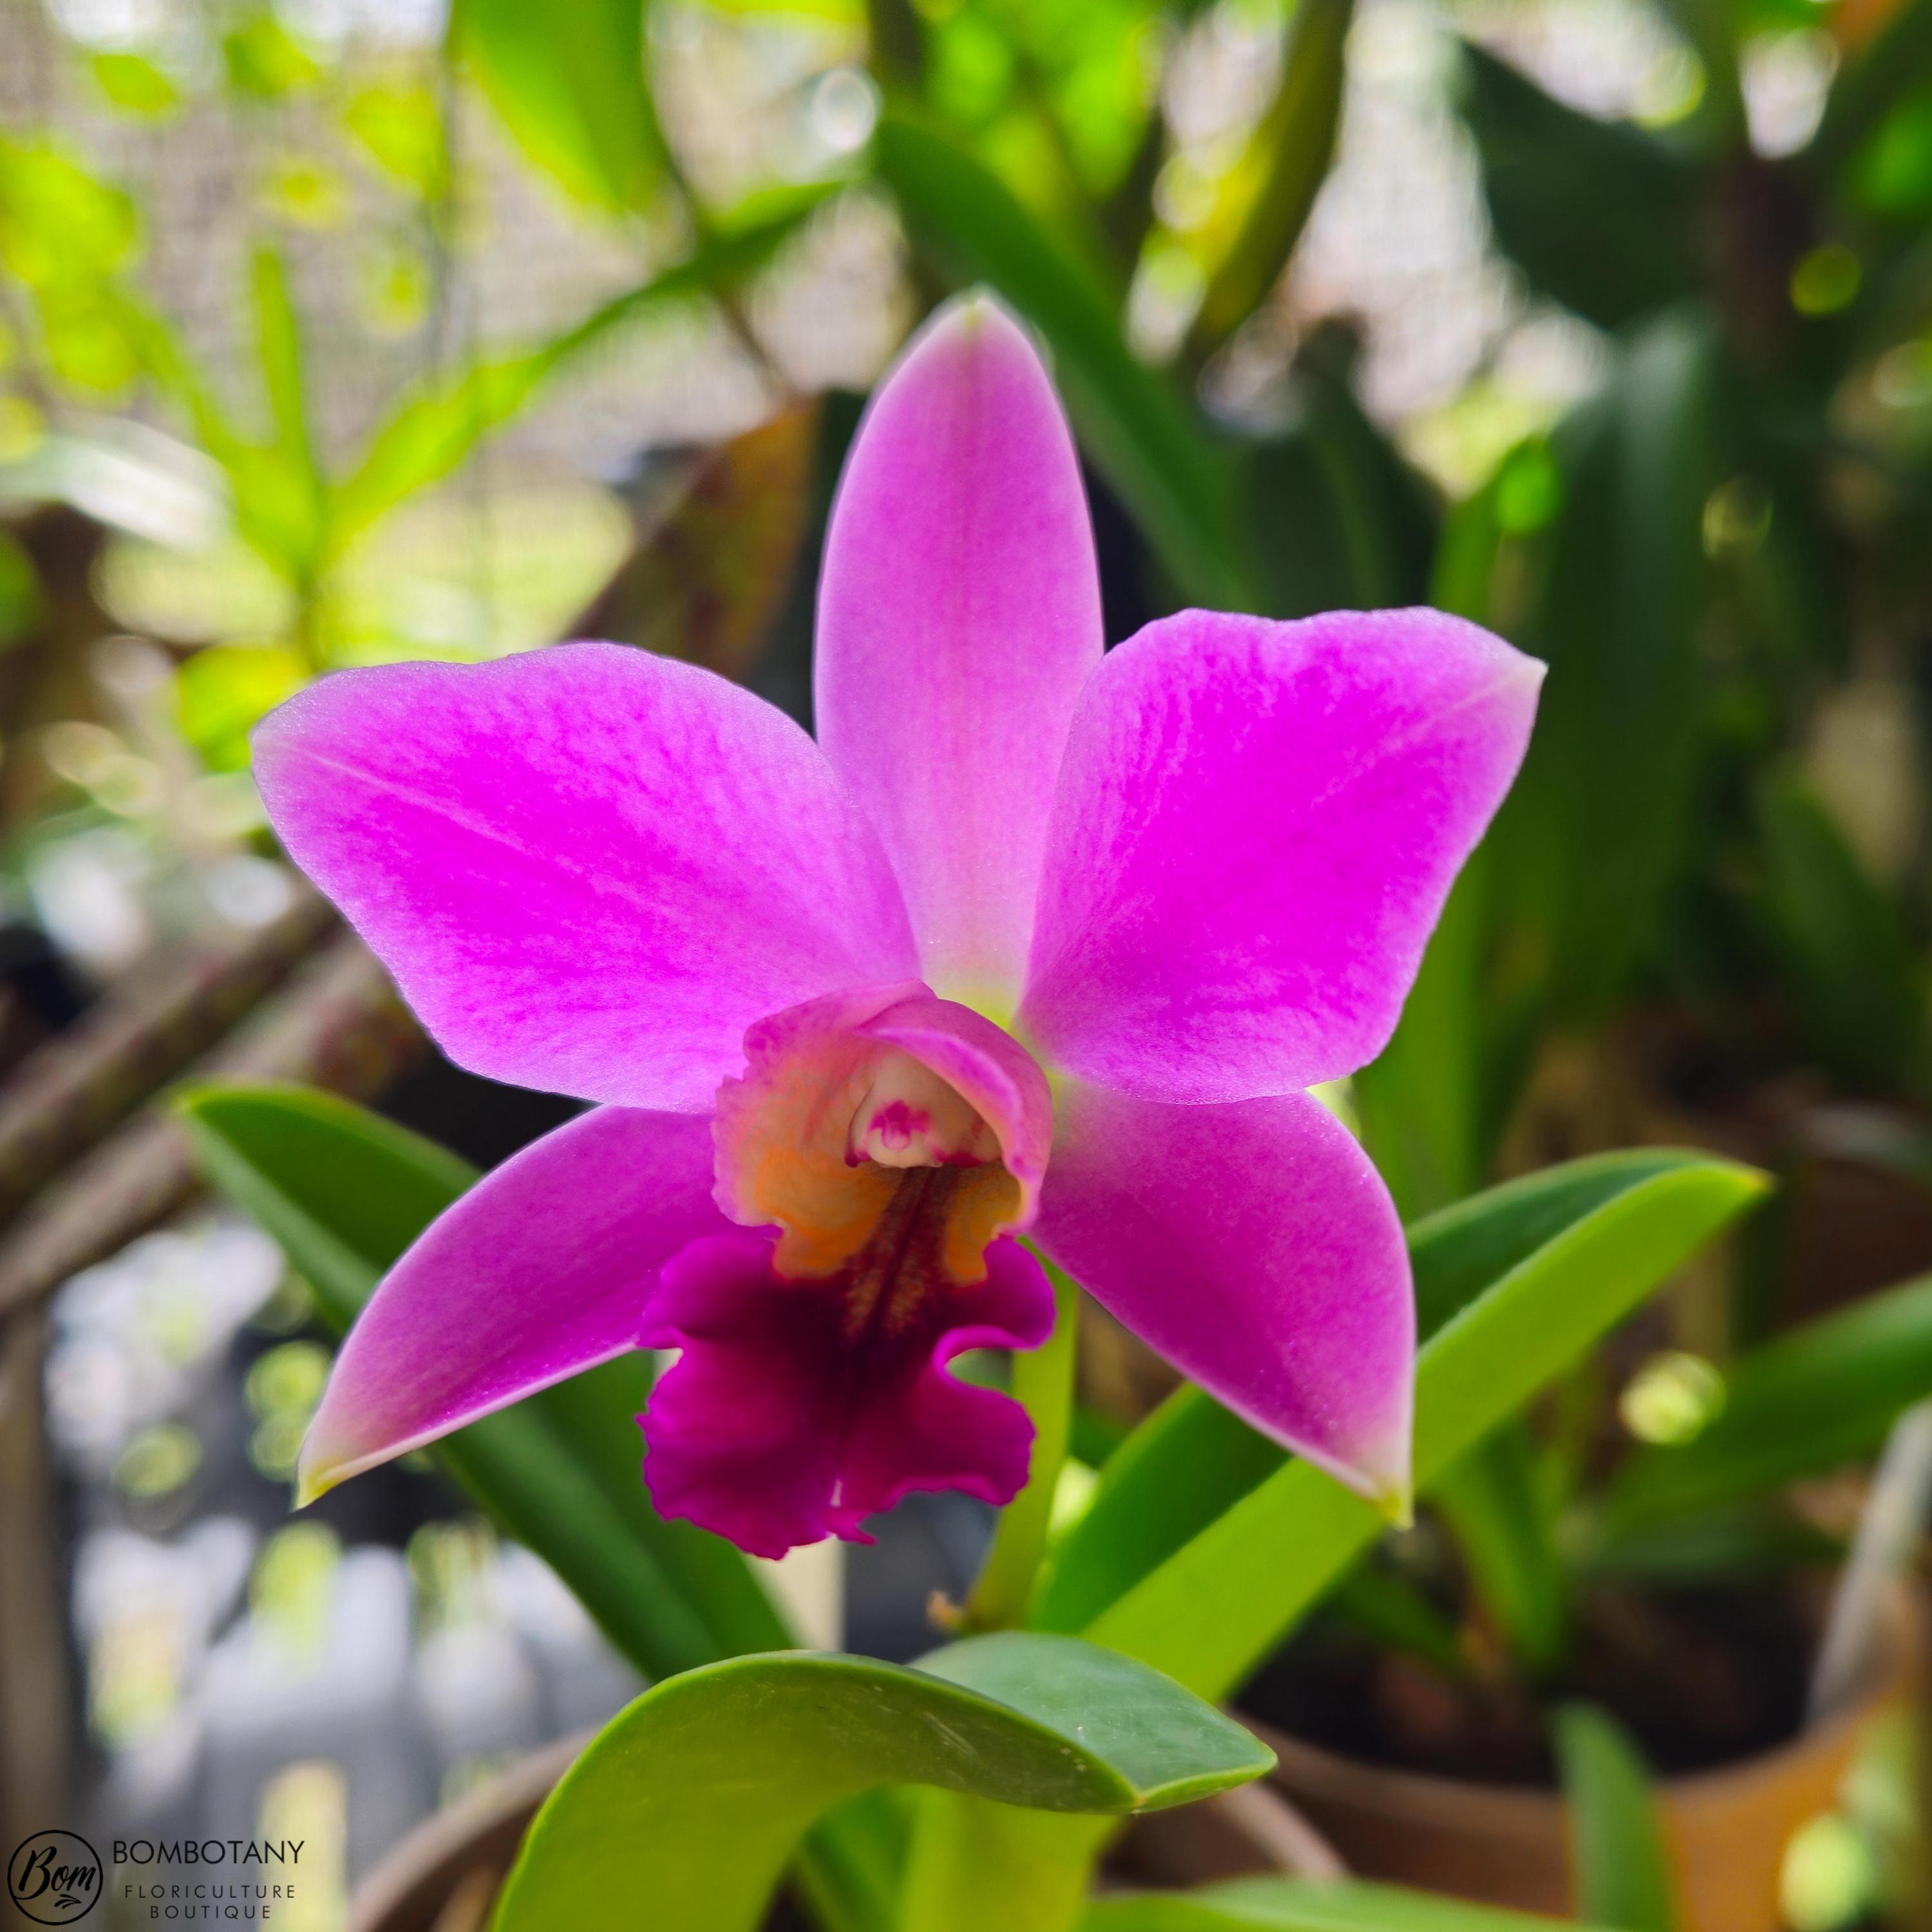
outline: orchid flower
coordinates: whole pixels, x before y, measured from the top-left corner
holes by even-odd
[[[1384,1184],[1348,1132],[1309,1090],[1365,1064],[1388,1037],[1453,878],[1508,787],[1527,742],[1542,667],[1474,626],[1430,610],[1334,614],[1291,623],[1190,610],[1153,623],[1104,656],[1097,568],[1074,447],[1045,369],[1016,320],[983,295],[950,305],[914,340],[870,404],[841,484],[822,562],[813,740],[775,708],[706,671],[606,643],[570,644],[478,666],[420,662],[335,673],[287,702],[257,728],[255,772],[286,848],[368,941],[442,1050],[476,1072],[597,1103],[490,1174],[430,1227],[382,1283],[342,1349],[301,1459],[304,1497],[626,1349],[677,1350],[643,1415],[644,1478],[657,1507],[767,1556],[860,1526],[910,1491],[954,1489],[1000,1504],[1024,1483],[1033,1430],[1017,1402],[946,1372],[963,1350],[1040,1346],[1054,1322],[1046,1256],[1175,1366],[1258,1430],[1392,1508],[1406,1499],[1414,1326],[1402,1232]]]

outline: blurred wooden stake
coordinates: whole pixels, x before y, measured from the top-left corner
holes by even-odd
[[[43,1370],[47,1324],[44,1315],[28,1312],[0,1327],[0,1844],[9,1850],[33,1832],[73,1826],[69,1700],[71,1678],[64,1616],[64,1594],[57,1554],[52,1468],[44,1430]]]

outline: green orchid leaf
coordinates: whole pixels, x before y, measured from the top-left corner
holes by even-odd
[[[1273,1756],[1238,1725],[1156,1673],[1075,1639],[1008,1633],[968,1640],[906,1668],[849,1656],[750,1656],[688,1672],[649,1690],[604,1728],[554,1792],[532,1826],[498,1906],[495,1932],[534,1932],[607,1918],[614,1900],[647,1900],[652,1916],[684,1932],[754,1932],[781,1875],[807,1828],[837,1802],[883,1785],[922,1784],[1016,1806],[1112,1816],[1185,1802],[1262,1775]]]
[[[1569,1819],[1579,1907],[1593,1920],[1630,1932],[1675,1932],[1676,1921],[1666,1856],[1649,1772],[1635,1744],[1610,1714],[1588,1703],[1573,1702],[1560,1706],[1553,1716],[1552,1729]]]
[[[453,1433],[432,1451],[510,1533],[549,1562],[628,1658],[652,1678],[790,1638],[740,1552],[708,1533],[658,1518],[642,1487],[635,1416],[649,1392],[648,1359],[640,1354],[604,1365]],[[183,1093],[177,1102],[205,1174],[276,1238],[311,1287],[326,1324],[344,1334],[382,1275],[424,1227],[476,1179],[474,1170],[442,1149],[336,1096],[297,1088],[203,1088]]]
[[[1084,1627],[1285,1464],[1286,1453],[1191,1386],[1176,1392],[1107,1461],[1090,1507],[1059,1543],[1029,1618],[1038,1628],[1073,1631]],[[1414,1224],[1408,1235],[1416,1287],[1419,1337],[1426,1346],[1452,1320],[1546,1250],[1584,1256],[1598,1239],[1614,1247],[1630,1238],[1622,1216],[1661,1188],[1664,1202],[1674,1202],[1686,1176],[1710,1166],[1702,1156],[1670,1150],[1640,1150],[1592,1157],[1545,1170],[1478,1196]]]
[[[1699,286],[1701,181],[1698,169],[1654,136],[1630,123],[1608,122],[1560,104],[1514,67],[1479,46],[1466,44],[1460,110],[1477,145],[1491,218],[1499,244],[1538,290],[1605,328],[1616,328],[1694,292]]]
[[[644,0],[550,0],[539,9],[519,0],[460,0],[452,15],[450,34],[509,133],[528,158],[574,199],[614,214],[635,212],[646,207],[659,177],[662,140],[645,74]]]
[[[1081,1932],[1535,1932],[1558,1927],[1557,1921],[1395,1886],[1351,1880],[1322,1881],[1271,1877],[1244,1879],[1183,1894],[1131,1894],[1100,1900],[1088,1907]],[[1570,1932],[1591,1932],[1572,1926]]]
[[[1503,1270],[1481,1280],[1481,1290],[1444,1320],[1437,1294],[1418,1296],[1426,1341],[1418,1360],[1415,1480],[1423,1490],[1756,1198],[1766,1184],[1756,1172],[1726,1161],[1677,1153],[1642,1184],[1626,1188]],[[1291,1461],[1249,1492],[1096,1618],[1087,1632],[1094,1639],[1139,1657],[1210,1699],[1229,1694],[1386,1526],[1374,1508],[1304,1462]],[[1436,1219],[1472,1237],[1488,1196]]]
[[[1264,607],[1258,575],[1238,532],[1231,470],[1175,390],[1133,355],[1122,334],[1114,302],[1095,274],[1056,241],[996,175],[944,133],[899,112],[884,116],[874,141],[874,166],[894,195],[914,238],[952,265],[964,281],[986,281],[1039,330],[1053,352],[1055,377],[1084,447],[1131,512],[1185,601],[1218,609],[1257,610]]]
[[[1788,1481],[1838,1468],[1874,1450],[1900,1412],[1932,1393],[1932,1276],[1916,1279],[1781,1335],[1742,1358],[1730,1374],[1724,1410],[1688,1444],[1645,1448],[1627,1460],[1610,1488],[1607,1520],[1613,1539],[1670,1518],[1766,1497]]]

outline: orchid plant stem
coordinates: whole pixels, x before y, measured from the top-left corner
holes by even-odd
[[[1028,1482],[1000,1515],[991,1549],[962,1614],[963,1630],[984,1631],[1018,1627],[1023,1620],[1046,1546],[1070,1431],[1076,1357],[1079,1289],[1066,1275],[1041,1256],[1042,1264],[1053,1286],[1056,1315],[1052,1334],[1043,1347],[1013,1358],[1011,1394],[1031,1418],[1035,1431]]]

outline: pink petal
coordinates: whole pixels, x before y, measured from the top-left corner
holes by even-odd
[[[903,908],[883,854],[809,739],[775,709],[708,673],[617,646],[584,643],[470,666],[418,662],[332,674],[281,706],[256,729],[255,772],[276,830],[296,862],[337,902],[394,975],[406,998],[452,1060],[492,1078],[624,1104],[694,1111],[739,1064],[744,1029],[760,1016],[841,986],[912,976],[915,962]]]
[[[1544,666],[1466,622],[1424,610],[1333,614],[1290,623],[1191,611],[1152,624],[1108,656],[1082,698],[1054,806],[1028,988],[1016,1030],[1052,1064],[1150,1099],[1202,1102],[1288,1091],[1350,1072],[1377,1054],[1392,1030],[1451,881],[1509,787],[1527,743]]]
[[[1059,1088],[1059,1131],[1034,1234],[1042,1250],[1157,1352],[1252,1426],[1376,1500],[1394,1504],[1407,1498],[1415,1336],[1412,1276],[1398,1215],[1378,1174],[1345,1128],[1306,1094],[1205,1106],[1166,1106],[1070,1080]]]
[[[958,1490],[998,1505],[1010,1501],[1025,1481],[1033,1430],[1023,1410],[1007,1396],[958,1382],[942,1365],[968,1348],[1040,1346],[1053,1325],[1052,1295],[1037,1262],[1010,1240],[988,1248],[986,1280],[924,1296],[905,1323],[853,1325],[843,1283],[786,1281],[773,1271],[771,1235],[739,1231],[693,1244],[664,1267],[640,1335],[646,1346],[682,1351],[656,1384],[644,1416],[644,1480],[661,1514],[693,1520],[754,1554],[771,1557],[831,1534],[866,1542],[861,1522],[914,1490]]]
[[[304,1498],[635,1346],[638,1323],[659,1264],[692,1240],[729,1227],[712,1202],[710,1124],[701,1117],[602,1108],[556,1129],[488,1174],[428,1228],[382,1282],[343,1346],[303,1448],[298,1477]]]
[[[1076,698],[1102,650],[1100,604],[1091,530],[1073,445],[1047,374],[1020,326],[991,297],[977,294],[947,306],[918,337],[874,397],[844,472],[826,547],[819,596],[816,690],[817,728],[829,758],[881,836],[907,898],[927,981],[942,992],[1012,1009],[1027,957],[1046,817]]]

